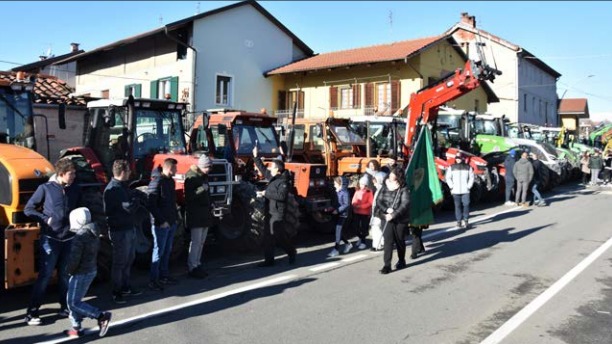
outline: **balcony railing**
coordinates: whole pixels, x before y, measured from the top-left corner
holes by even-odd
[[[286,110],[276,110],[274,114],[274,116],[278,118],[279,122],[286,118],[290,118],[293,114],[293,109],[290,109]],[[304,118],[304,109],[298,109],[296,112],[296,118]]]

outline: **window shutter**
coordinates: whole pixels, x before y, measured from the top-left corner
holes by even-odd
[[[134,97],[136,98],[140,98],[142,95],[142,85],[140,84],[138,84],[134,86],[135,89],[134,94],[135,92]]]
[[[170,88],[171,100],[175,102],[179,101],[178,100],[178,94],[179,84],[178,77],[172,77],[170,80]]]
[[[287,92],[285,91],[278,91],[278,110],[284,110],[288,109],[287,104]]]
[[[395,113],[395,111],[397,111],[399,107],[400,97],[400,84],[398,80],[396,80],[391,82],[391,113]]]
[[[130,93],[130,85],[126,85],[128,86],[124,86],[124,95],[125,97],[129,97]]]
[[[158,80],[153,80],[155,81],[151,81],[150,86],[150,98],[153,99],[158,99]]]
[[[374,104],[373,100],[374,96],[374,84],[372,83],[367,83],[365,86],[365,105],[368,106],[373,106]]]
[[[299,91],[298,94],[298,108],[299,110],[303,110],[304,109],[305,93],[304,91]]]
[[[338,106],[338,91],[337,87],[330,86],[330,108],[332,109],[336,109]]]
[[[360,108],[361,108],[361,86],[360,84],[356,84],[352,86],[353,90],[353,108],[357,109]]]

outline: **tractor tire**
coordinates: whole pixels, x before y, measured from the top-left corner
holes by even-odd
[[[443,195],[443,200],[441,204],[441,206],[442,210],[446,210],[446,211],[450,210],[454,210],[454,200],[449,187],[448,186],[445,182],[441,182],[441,186]]]
[[[486,189],[486,185],[484,181],[480,178],[476,176],[472,187],[470,191],[470,203],[473,204],[478,204],[481,200],[482,199]]]
[[[245,252],[259,250],[263,241],[263,237],[265,222],[265,200],[261,197],[256,197],[257,188],[254,184],[243,181],[234,188],[233,197],[230,214],[222,219],[217,227],[217,235],[222,245],[227,249],[241,252]]]

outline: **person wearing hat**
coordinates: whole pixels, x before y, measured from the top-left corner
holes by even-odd
[[[201,263],[201,258],[204,245],[212,219],[210,208],[210,196],[208,179],[208,175],[212,167],[212,160],[206,155],[200,155],[197,165],[192,165],[185,176],[185,225],[190,231],[191,240],[189,245],[188,266],[188,276],[199,279],[205,278],[208,274],[203,269]]]
[[[353,196],[352,200],[353,216],[354,225],[359,239],[356,245],[359,250],[366,249],[366,238],[368,234],[369,221],[372,213],[373,195],[373,191],[367,186],[370,182],[370,178],[364,175],[359,180],[359,187]]]
[[[470,191],[474,183],[474,173],[472,168],[466,162],[465,164],[463,155],[460,152],[455,155],[455,164],[451,165],[446,172],[445,177],[445,181],[449,187],[454,200],[455,208],[455,215],[458,227],[465,228],[469,228],[469,217]]]
[[[511,149],[506,157],[504,162],[505,174],[505,204],[510,206],[515,204],[511,199],[513,188],[514,188],[515,180],[513,172],[514,166],[516,162],[516,151],[513,149]]]

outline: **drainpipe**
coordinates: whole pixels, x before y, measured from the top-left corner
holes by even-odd
[[[194,113],[196,109],[195,108],[195,88],[196,84],[195,79],[197,74],[196,72],[197,50],[196,48],[179,40],[173,36],[170,36],[168,26],[164,26],[164,33],[168,38],[177,43],[193,51],[192,68],[192,87],[190,97],[191,98],[192,110],[191,112]],[[180,87],[179,90],[180,93]]]

